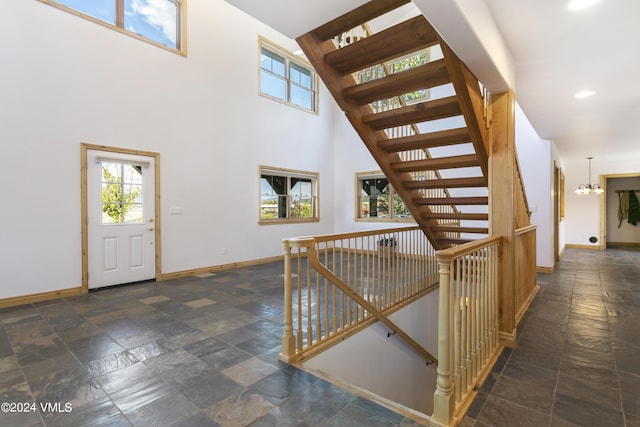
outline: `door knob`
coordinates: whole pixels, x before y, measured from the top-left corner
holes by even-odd
[[[148,227],[147,229],[148,231],[152,231],[155,229],[152,227]]]

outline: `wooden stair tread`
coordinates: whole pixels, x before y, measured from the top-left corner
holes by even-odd
[[[438,240],[442,243],[444,243],[452,245],[459,245],[467,243],[473,241],[472,239],[454,238],[441,238]]]
[[[361,104],[364,104],[378,100],[391,98],[395,96],[399,96],[419,90],[432,88],[438,86],[451,82],[444,60],[440,59],[408,70],[391,74],[385,77],[345,88],[343,95],[346,98],[354,100]]]
[[[479,234],[488,234],[488,228],[478,227],[466,227],[450,226],[446,226],[437,225],[429,228],[433,231],[440,232],[468,233]]]
[[[414,190],[427,189],[452,188],[463,188],[482,187],[486,187],[487,183],[485,177],[472,177],[468,178],[459,178],[439,179],[435,179],[415,181],[403,181],[403,186],[408,189]]]
[[[386,61],[395,58],[438,44],[438,38],[435,31],[421,14],[406,21],[391,27],[381,32],[365,38],[357,42],[328,53],[324,57],[324,62],[336,70],[345,75]]]
[[[359,26],[410,2],[412,0],[378,0],[368,2],[361,6],[313,30],[314,35],[322,41],[328,40],[337,35]]]
[[[453,156],[410,161],[406,161],[392,162],[390,165],[393,170],[397,172],[413,172],[429,170],[436,170],[469,167],[478,166],[478,162],[477,158],[473,153],[468,155]]]
[[[444,118],[457,116],[461,114],[460,106],[455,96],[452,96],[424,102],[379,113],[370,114],[362,116],[362,121],[374,129],[379,130],[399,126]]]
[[[458,128],[428,133],[425,133],[398,138],[382,140],[378,142],[378,147],[388,152],[396,152],[444,146],[466,143],[470,141],[469,133],[466,128]]]
[[[427,198],[414,198],[413,201],[416,205],[429,205],[433,206],[452,205],[488,205],[488,197],[484,196],[479,197],[449,197]]]
[[[459,237],[460,233],[479,236],[487,233],[488,213],[456,213],[455,205],[487,205],[488,197],[434,198],[423,198],[425,190],[434,189],[487,187],[488,166],[481,97],[476,79],[439,37],[424,16],[420,15],[369,36],[358,39],[343,47],[337,49],[333,39],[407,3],[411,0],[377,0],[367,2],[361,6],[298,38],[298,43],[338,104],[401,197],[408,202],[407,206],[435,248],[439,249],[471,241]],[[443,58],[420,66],[357,85],[351,73],[400,58],[437,44],[442,44]],[[374,113],[370,102],[384,100],[451,82],[455,90],[455,96],[428,100],[392,110]],[[456,116],[464,116],[466,128],[452,129],[389,139],[385,129],[426,122]],[[422,160],[400,161],[401,152],[425,150],[459,144],[474,144],[473,154],[432,159],[428,151]],[[466,167],[480,168],[484,176],[411,180],[411,172],[434,171]],[[477,226],[458,227],[460,221],[480,221]]]
[[[488,213],[443,213],[431,212],[422,214],[421,213],[421,217],[425,219],[433,219],[456,220],[469,220],[484,221],[488,220]]]

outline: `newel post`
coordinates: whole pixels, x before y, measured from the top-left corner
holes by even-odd
[[[292,296],[292,259],[290,241],[285,239],[283,242],[285,252],[284,255],[284,334],[282,338],[282,350],[279,356],[280,359],[286,362],[290,362],[295,354],[295,337],[293,331]]]
[[[514,346],[516,339],[515,274],[515,237],[516,223],[515,210],[516,161],[515,144],[515,95],[513,91],[509,91],[492,95],[491,151],[490,186],[490,234],[503,236],[499,251],[498,271],[499,291],[500,340],[507,346]]]
[[[438,362],[436,390],[434,393],[434,413],[430,420],[430,425],[435,426],[448,426],[452,424],[455,402],[453,388],[456,385],[452,383],[451,374],[451,340],[453,339],[451,331],[451,317],[450,272],[451,256],[438,254],[438,261],[440,278],[439,287],[438,339]]]

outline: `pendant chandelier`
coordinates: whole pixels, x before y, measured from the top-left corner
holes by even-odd
[[[588,184],[582,184],[575,190],[576,194],[582,195],[586,195],[594,193],[595,194],[602,194],[604,191],[599,184],[591,184],[591,161],[594,157],[587,157],[589,164],[589,179]]]

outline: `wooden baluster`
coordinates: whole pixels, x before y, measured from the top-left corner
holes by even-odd
[[[295,336],[293,332],[292,297],[292,262],[291,247],[288,240],[284,239],[283,242],[285,252],[284,257],[284,314],[284,333],[282,339],[282,350],[280,355],[280,359],[286,362],[291,362],[295,354]]]
[[[301,273],[302,269],[302,258],[300,255],[300,249],[298,249],[297,254],[297,352],[301,352],[303,349],[303,341],[302,318],[303,308],[302,301],[302,277],[303,277]]]
[[[326,278],[323,278],[324,290],[324,328],[326,337],[332,336],[333,332],[331,329],[329,307],[329,288],[330,284]],[[328,258],[328,252],[327,245],[325,242],[323,251],[325,263]]]
[[[313,338],[313,329],[312,312],[313,314],[312,305],[312,296],[311,281],[312,273],[310,264],[307,260],[306,267],[306,279],[307,304],[306,308],[307,314],[307,348],[311,347],[314,341]]]

